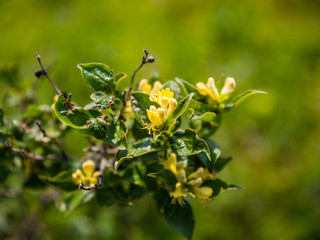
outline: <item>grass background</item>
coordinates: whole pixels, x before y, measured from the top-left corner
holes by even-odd
[[[27,0],[0,1],[0,65],[3,73],[6,69],[16,69],[19,76],[27,82],[34,81],[33,71],[38,68],[35,56],[36,51],[40,54],[52,77],[61,89],[72,92],[74,100],[83,105],[89,101],[89,90],[85,87],[76,64],[87,62],[104,62],[118,72],[132,73],[139,63],[144,48],[148,49],[155,58],[155,63],[148,65],[138,74],[138,78],[149,77],[155,71],[159,72],[162,82],[178,76],[193,83],[207,80],[209,76],[219,78],[222,74],[236,78],[238,93],[247,89],[257,89],[267,91],[269,95],[255,96],[245,101],[235,110],[225,115],[222,127],[213,138],[220,144],[225,155],[233,155],[235,160],[219,175],[229,182],[243,186],[244,190],[224,193],[205,207],[193,200],[196,223],[194,239],[320,239],[320,205],[320,144],[320,40],[319,1],[279,0],[244,1],[138,0],[134,1],[124,0],[94,1],[76,0]],[[172,231],[157,214],[151,196],[138,201],[133,208],[112,207],[100,209],[93,203],[66,217],[62,216],[52,203],[40,213],[37,207],[41,202],[36,192],[30,191],[27,196],[28,204],[27,214],[32,221],[37,221],[38,239],[183,239]],[[0,231],[5,236],[19,236],[19,230],[28,228],[19,213],[16,201],[0,199]],[[37,96],[41,104],[51,103],[55,92],[47,81],[42,81]],[[75,134],[70,136],[71,145],[67,143],[68,151],[81,156],[81,150],[86,141]],[[0,95],[6,95],[5,75],[1,74]],[[10,105],[2,106],[10,115]]]

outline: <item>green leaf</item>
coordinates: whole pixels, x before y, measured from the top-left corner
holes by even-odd
[[[30,104],[27,108],[24,114],[24,119],[29,118],[41,118],[44,113],[44,111],[40,109],[38,105]]]
[[[171,204],[169,201],[164,207],[164,215],[167,222],[170,226],[172,228],[187,239],[189,240],[192,238],[194,227],[195,222],[191,206],[185,199],[185,205],[183,206],[178,205],[180,204]]]
[[[232,157],[229,157],[225,158],[219,157],[216,162],[214,166],[214,168],[216,172],[220,172],[232,159]]]
[[[99,91],[91,94],[90,97],[96,104],[99,109],[104,109],[109,108],[111,104],[112,104],[115,99],[115,96]]]
[[[158,107],[158,104],[154,102],[151,102],[149,98],[149,95],[146,94],[141,92],[134,92],[130,95],[132,95],[131,102],[132,109],[136,120],[142,125],[144,125],[142,121],[146,122],[148,118],[147,119],[147,115],[146,110],[150,108],[151,105]]]
[[[182,79],[178,78],[175,78],[175,81],[180,89],[180,93],[181,97],[185,97],[189,94],[188,93],[187,89]]]
[[[160,171],[155,173],[149,173],[147,176],[153,177],[164,182],[167,186],[170,191],[174,191],[176,183],[177,183],[177,179],[175,175],[169,170],[165,169],[164,169]]]
[[[47,183],[48,183],[62,190],[66,191],[70,191],[77,190],[77,185],[73,182],[72,178],[72,174],[76,171],[72,170],[67,170],[69,171],[63,171],[53,177],[50,177],[40,176],[40,179]]]
[[[2,122],[3,121],[4,113],[1,107],[0,110],[0,122]]]
[[[178,84],[176,83],[178,82],[173,81],[169,80],[171,81],[167,81],[163,86],[162,89],[164,89],[169,88],[173,93],[174,91],[174,98],[176,98],[176,99],[181,97],[181,90]],[[185,94],[184,96],[186,96]]]
[[[189,93],[195,92],[196,94],[197,91],[195,86],[184,80],[179,78],[175,78],[176,83],[177,82],[180,87],[180,89],[184,89],[183,93],[184,91],[186,94],[187,95]]]
[[[0,183],[4,182],[8,176],[10,172],[9,168],[8,167],[4,165],[0,165]]]
[[[89,131],[90,131],[93,136],[98,139],[103,139],[106,137],[108,128],[107,124],[103,119],[97,118],[92,118],[87,122]]]
[[[87,124],[86,124],[88,120],[92,117],[89,111],[73,105],[69,102],[68,103],[64,97],[60,95],[55,103],[55,110],[56,114],[60,121],[64,122],[67,125],[77,129],[84,129],[88,128]]]
[[[119,151],[118,154],[117,159],[119,159],[116,165],[116,169],[119,167],[124,160],[132,158],[137,157],[150,153],[158,151],[161,149],[160,146],[156,145],[153,139],[151,138],[145,138],[138,141],[133,144],[129,144],[127,150]]]
[[[168,122],[174,122],[186,111],[191,100],[193,95],[193,93],[190,94],[178,102],[178,104],[176,108],[170,117],[169,116]]]
[[[84,80],[88,87],[96,91],[100,91],[113,92],[115,89],[115,79],[112,78],[113,72],[113,70],[108,66],[104,64],[100,63],[88,63],[86,64],[77,64],[78,68],[80,68],[82,76],[83,76]]]
[[[119,73],[115,74],[113,78],[115,79],[116,83],[116,90],[121,92],[124,91],[126,85],[124,81],[124,80],[127,76],[126,74],[122,73]]]
[[[183,132],[179,131],[173,134],[169,139],[172,151],[178,155],[181,156],[187,156],[203,152],[207,155],[208,159],[211,160],[210,152],[209,148],[207,144],[204,140],[199,138],[194,131],[190,129],[186,129],[185,132]]]
[[[71,213],[79,207],[90,201],[95,195],[95,193],[94,192],[86,191],[76,191],[76,192],[69,194],[68,194],[58,206],[59,210],[65,214],[67,214],[66,215]]]
[[[232,103],[226,105],[224,109],[227,110],[229,110],[239,105],[243,100],[252,95],[257,94],[268,94],[268,93],[264,91],[254,90],[248,90],[244,92],[238,95],[238,96],[231,100]]]
[[[112,104],[111,106],[111,110],[112,110],[114,114],[113,119],[113,120],[114,125],[117,121],[118,122],[120,115],[122,107],[122,102],[121,100],[117,98]]]
[[[213,180],[208,180],[203,183],[202,186],[207,186],[213,189],[213,194],[209,197],[211,198],[216,196],[224,191],[229,190],[236,190],[243,189],[237,185],[229,184],[225,182],[220,179],[217,179]]]
[[[105,206],[110,206],[116,203],[117,202],[117,198],[115,193],[112,187],[106,187],[102,186],[104,187],[98,189],[97,191],[97,195],[96,196],[98,201],[100,205]]]
[[[128,132],[127,126],[126,125],[124,121],[120,121],[115,124],[109,124],[106,133],[106,137],[102,140],[105,142],[114,145],[118,146],[120,148],[126,148],[127,143],[126,136]]]
[[[206,122],[210,122],[214,120],[216,116],[216,113],[212,112],[207,112],[202,115],[198,116],[199,115],[194,115],[194,109],[190,108],[188,110],[189,116],[189,120],[200,120]]]
[[[204,167],[208,168],[210,172],[212,172],[215,164],[216,159],[217,160],[221,153],[221,150],[218,144],[208,139],[205,139],[206,142],[210,150],[211,161],[208,157],[204,152],[201,152],[195,155],[190,156],[187,158],[193,162],[196,161],[201,161],[201,162]]]

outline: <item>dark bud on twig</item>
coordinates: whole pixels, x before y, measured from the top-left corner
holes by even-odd
[[[148,56],[147,62],[149,63],[153,63],[155,61],[154,57],[150,56],[149,58]]]
[[[41,70],[36,70],[34,73],[34,75],[38,78],[40,78],[43,73],[43,71]]]

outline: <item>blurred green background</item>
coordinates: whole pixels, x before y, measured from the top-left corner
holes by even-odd
[[[233,111],[225,115],[222,127],[213,138],[221,145],[224,156],[233,155],[234,159],[220,175],[226,181],[243,186],[243,190],[226,192],[204,207],[196,201],[192,201],[196,222],[194,239],[320,239],[320,40],[320,2],[291,0],[229,1],[154,0],[134,1],[122,0],[96,1],[74,0],[12,0],[8,1],[0,0],[0,61],[1,71],[16,69],[18,75],[26,81],[34,81],[33,71],[38,68],[35,56],[36,51],[40,54],[45,65],[49,67],[50,73],[60,88],[73,93],[73,99],[80,104],[88,103],[90,91],[85,87],[76,64],[87,62],[104,62],[118,72],[132,73],[139,63],[145,47],[156,58],[155,63],[148,65],[138,74],[138,78],[149,77],[155,71],[159,72],[162,81],[179,77],[194,83],[207,80],[209,76],[219,78],[222,74],[236,78],[238,93],[247,89],[257,89],[267,91],[269,95],[253,96]],[[13,239],[184,239],[166,225],[164,219],[158,216],[152,198],[148,197],[138,201],[133,208],[110,207],[101,209],[92,203],[67,216],[63,216],[53,204],[47,204],[38,192],[31,191],[27,193],[25,216],[20,213],[18,199],[0,199],[0,236],[16,236]],[[52,103],[54,92],[49,83],[43,80],[37,93],[40,104]],[[67,144],[68,151],[80,156],[87,141],[75,134],[70,136],[71,144]],[[0,80],[0,95],[5,94],[4,73]],[[10,115],[10,105],[5,105],[3,110]]]

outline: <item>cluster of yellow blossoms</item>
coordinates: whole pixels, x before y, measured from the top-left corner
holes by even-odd
[[[82,171],[81,169],[77,169],[72,175],[72,176],[74,183],[78,184],[83,183],[84,186],[88,186],[92,187],[93,186],[98,182],[98,178],[100,174],[99,171],[95,171],[95,165],[94,161],[90,160],[86,160],[82,165]]]
[[[197,90],[200,94],[205,96],[209,96],[212,101],[215,102],[221,103],[228,99],[231,93],[235,90],[236,84],[236,83],[234,79],[235,78],[227,77],[224,85],[220,92],[218,90],[212,77],[210,77],[207,82],[207,85],[202,82],[198,82],[196,85]]]
[[[146,125],[150,132],[151,129],[155,130],[165,122],[171,115],[178,105],[177,100],[173,98],[175,94],[168,89],[170,88],[162,89],[162,84],[156,80],[151,90],[151,85],[144,79],[140,81],[139,88],[142,91],[150,95],[150,100],[158,104],[159,105],[158,109],[156,106],[152,105],[147,110],[147,115],[151,123],[147,124]]]
[[[206,203],[210,201],[210,197],[213,192],[212,188],[205,186],[200,187],[204,181],[208,179],[213,179],[213,173],[210,173],[207,168],[200,167],[194,172],[186,176],[185,166],[183,161],[177,162],[176,155],[173,153],[171,153],[166,163],[164,163],[164,168],[171,171],[176,177],[178,181],[175,186],[175,190],[172,192],[170,192],[170,196],[173,197],[172,202],[174,205],[177,201],[182,207],[185,204],[183,198],[187,195],[187,191],[185,190],[186,186],[190,188],[195,197],[201,201],[202,203]]]

